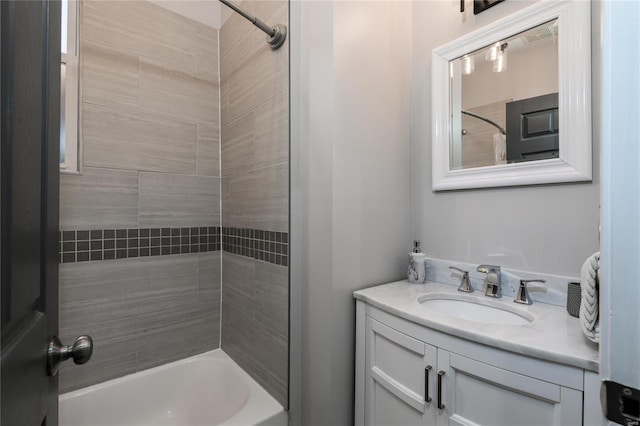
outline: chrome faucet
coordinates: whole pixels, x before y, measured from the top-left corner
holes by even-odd
[[[449,269],[457,271],[461,273],[462,273],[462,277],[460,286],[458,287],[458,291],[468,293],[472,293],[474,290],[469,281],[469,272],[453,266],[449,266]]]
[[[545,283],[545,280],[537,279],[531,280],[520,280],[520,284],[514,302],[527,305],[531,305],[533,303],[528,293],[527,284],[531,282],[536,282]]]
[[[501,270],[500,266],[490,265],[480,265],[476,268],[478,272],[487,273],[484,283],[486,289],[485,292],[485,296],[496,298],[501,298]]]

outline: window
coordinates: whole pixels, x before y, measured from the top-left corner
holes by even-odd
[[[79,173],[78,102],[79,83],[78,72],[79,63],[78,56],[78,0],[62,0],[61,47],[61,105],[60,116],[61,120],[60,131],[60,168],[62,172]]]

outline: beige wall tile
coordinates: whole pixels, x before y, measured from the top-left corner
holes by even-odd
[[[212,226],[219,224],[220,218],[219,214],[220,192],[219,178],[212,177],[176,175],[162,173],[140,172],[139,212],[140,227],[169,226],[174,227],[207,225]]]
[[[221,226],[228,227],[235,226],[237,225],[232,225],[231,216],[230,212],[232,207],[231,203],[230,194],[230,177],[222,177],[221,180]]]
[[[235,360],[237,359],[230,351],[242,354],[248,354],[252,347],[251,343],[253,338],[252,332],[253,326],[253,322],[252,317],[242,310],[242,308],[230,303],[223,294],[222,307],[221,329],[222,327],[221,344],[222,349]]]
[[[255,4],[254,9],[256,16],[262,16],[266,22],[273,26],[277,24],[283,24],[288,25],[288,16],[289,2],[286,0],[252,0]]]
[[[125,259],[110,261],[70,263],[60,265],[60,326],[64,328],[77,327],[88,323],[101,322],[182,307],[195,306],[197,299],[197,254],[188,255]]]
[[[225,89],[225,84],[221,82],[220,91],[220,123],[221,129],[225,123],[226,124],[230,123],[229,114],[229,106],[231,102],[231,98],[230,91]]]
[[[197,254],[176,256],[154,257],[126,260],[134,263],[135,272],[141,275],[135,282],[135,296],[139,301],[138,313],[143,314],[163,311],[173,309],[188,308],[197,304]]]
[[[140,60],[140,110],[150,114],[172,118],[184,122],[205,124],[217,126],[219,114],[219,91],[217,82],[212,82],[195,77],[192,73],[188,73],[177,69],[169,68],[160,62],[144,59]]]
[[[261,261],[255,261],[255,319],[259,322],[271,328],[275,332],[284,337],[288,336],[288,308],[289,304],[288,295],[288,268]]]
[[[274,332],[263,323],[255,320],[253,329],[254,333],[254,339],[252,343],[251,357],[255,360],[249,367],[251,375],[275,398],[284,406],[287,406],[288,361],[288,341],[287,337]]]
[[[96,322],[102,322],[122,318],[132,317],[139,313],[137,305],[140,301],[135,299],[135,283],[140,278],[140,272],[136,273],[136,261],[88,262],[61,264],[59,269],[60,303],[60,328],[70,328]]]
[[[289,184],[289,180],[288,163],[258,169],[254,172],[251,199],[249,206],[249,212],[253,228],[284,232],[288,232]]]
[[[196,76],[202,79],[210,81],[219,84],[218,39],[218,30],[202,25],[197,25],[196,37],[197,71]]]
[[[222,124],[232,121],[237,117],[247,112],[268,100],[280,94],[288,92],[288,60],[287,51],[281,49],[274,51],[270,49],[259,51],[251,61],[240,68],[225,81],[221,82],[222,92],[227,92],[228,98],[222,114]]]
[[[239,39],[234,41],[233,46],[230,46],[221,44],[220,49],[220,84],[228,82],[230,76],[243,66],[245,66],[255,56],[256,52],[253,43],[252,31],[248,31],[239,35]],[[224,31],[224,27],[220,32]]]
[[[197,278],[198,286],[198,304],[202,307],[219,313],[220,309],[221,269],[221,252],[209,252],[198,254],[198,274]]]
[[[232,13],[226,21],[220,31],[220,54],[221,58],[225,57],[226,53],[236,49],[236,44],[247,34],[251,34],[254,27],[251,23],[237,13]],[[235,2],[248,14],[254,14],[254,2],[244,0],[242,3]]]
[[[82,62],[82,98],[84,102],[111,107],[118,111],[138,112],[138,101],[139,71],[138,56],[132,54],[102,46],[85,40],[81,45],[80,57]]]
[[[223,226],[252,228],[283,232],[288,232],[288,187],[289,183],[288,168],[288,163],[280,164],[230,176],[224,186],[226,192],[223,198]]]
[[[254,136],[254,112],[249,112],[222,128],[223,140],[221,148],[221,164],[223,176],[248,171],[254,168],[254,157],[255,153]]]
[[[229,253],[223,251],[222,256],[222,265],[223,299],[231,306],[250,318],[254,318],[254,309],[255,287],[254,279],[255,273],[255,264],[254,259]]]
[[[222,131],[223,136],[222,151],[222,175],[227,176],[233,174],[288,161],[289,151],[288,124],[288,96],[283,94],[266,102],[248,113],[239,117],[232,122],[223,126]]]
[[[275,331],[260,319],[254,317],[241,306],[229,301],[223,289],[223,299],[222,332],[221,345],[223,350],[229,355],[283,405],[287,406],[288,348],[288,340],[286,336]],[[223,259],[228,254],[223,252]]]
[[[182,173],[195,173],[196,163],[196,125],[156,118],[117,112],[111,109],[84,103],[83,135],[84,165],[89,166]]]
[[[60,179],[60,226],[61,230],[86,229],[98,229],[124,227],[138,227],[138,173],[134,171],[119,170],[84,167],[82,175],[61,174]]]
[[[220,132],[218,127],[202,125],[197,125],[197,174],[203,176],[220,176]]]
[[[147,58],[151,58],[179,68],[192,71],[196,71],[196,32],[192,21],[153,4],[148,2],[140,1],[105,1],[94,0],[82,2],[83,18],[81,31],[84,39],[99,43],[109,47],[133,53]]]
[[[251,228],[253,224],[251,207],[256,202],[252,198],[254,182],[254,174],[253,171],[242,173],[223,178],[222,214],[224,219],[221,225],[227,227]]]
[[[255,137],[255,167],[257,168],[289,161],[289,98],[287,94],[282,94],[258,106],[255,111],[254,131]]]
[[[173,309],[141,316],[138,321],[137,331],[138,339],[138,369],[142,370],[215,349],[219,346],[219,314],[208,310],[193,307],[185,309]]]

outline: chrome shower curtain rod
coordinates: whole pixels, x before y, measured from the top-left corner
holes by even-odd
[[[219,1],[239,14],[249,21],[254,25],[267,34],[267,42],[272,49],[278,49],[284,42],[286,38],[287,30],[286,26],[282,24],[278,24],[273,28],[266,24],[264,22],[257,18],[248,14],[234,4],[227,0],[219,0]]]
[[[466,110],[461,110],[462,115],[463,114],[468,115],[481,120],[495,127],[499,130],[501,134],[506,135],[506,131],[500,126],[496,123],[486,118]]]

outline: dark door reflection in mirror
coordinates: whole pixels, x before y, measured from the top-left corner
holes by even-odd
[[[558,20],[553,20],[503,40],[498,40],[492,44],[450,62],[451,78],[451,112],[450,169],[464,169],[559,157],[558,107]],[[517,119],[507,120],[508,108],[516,115]]]

